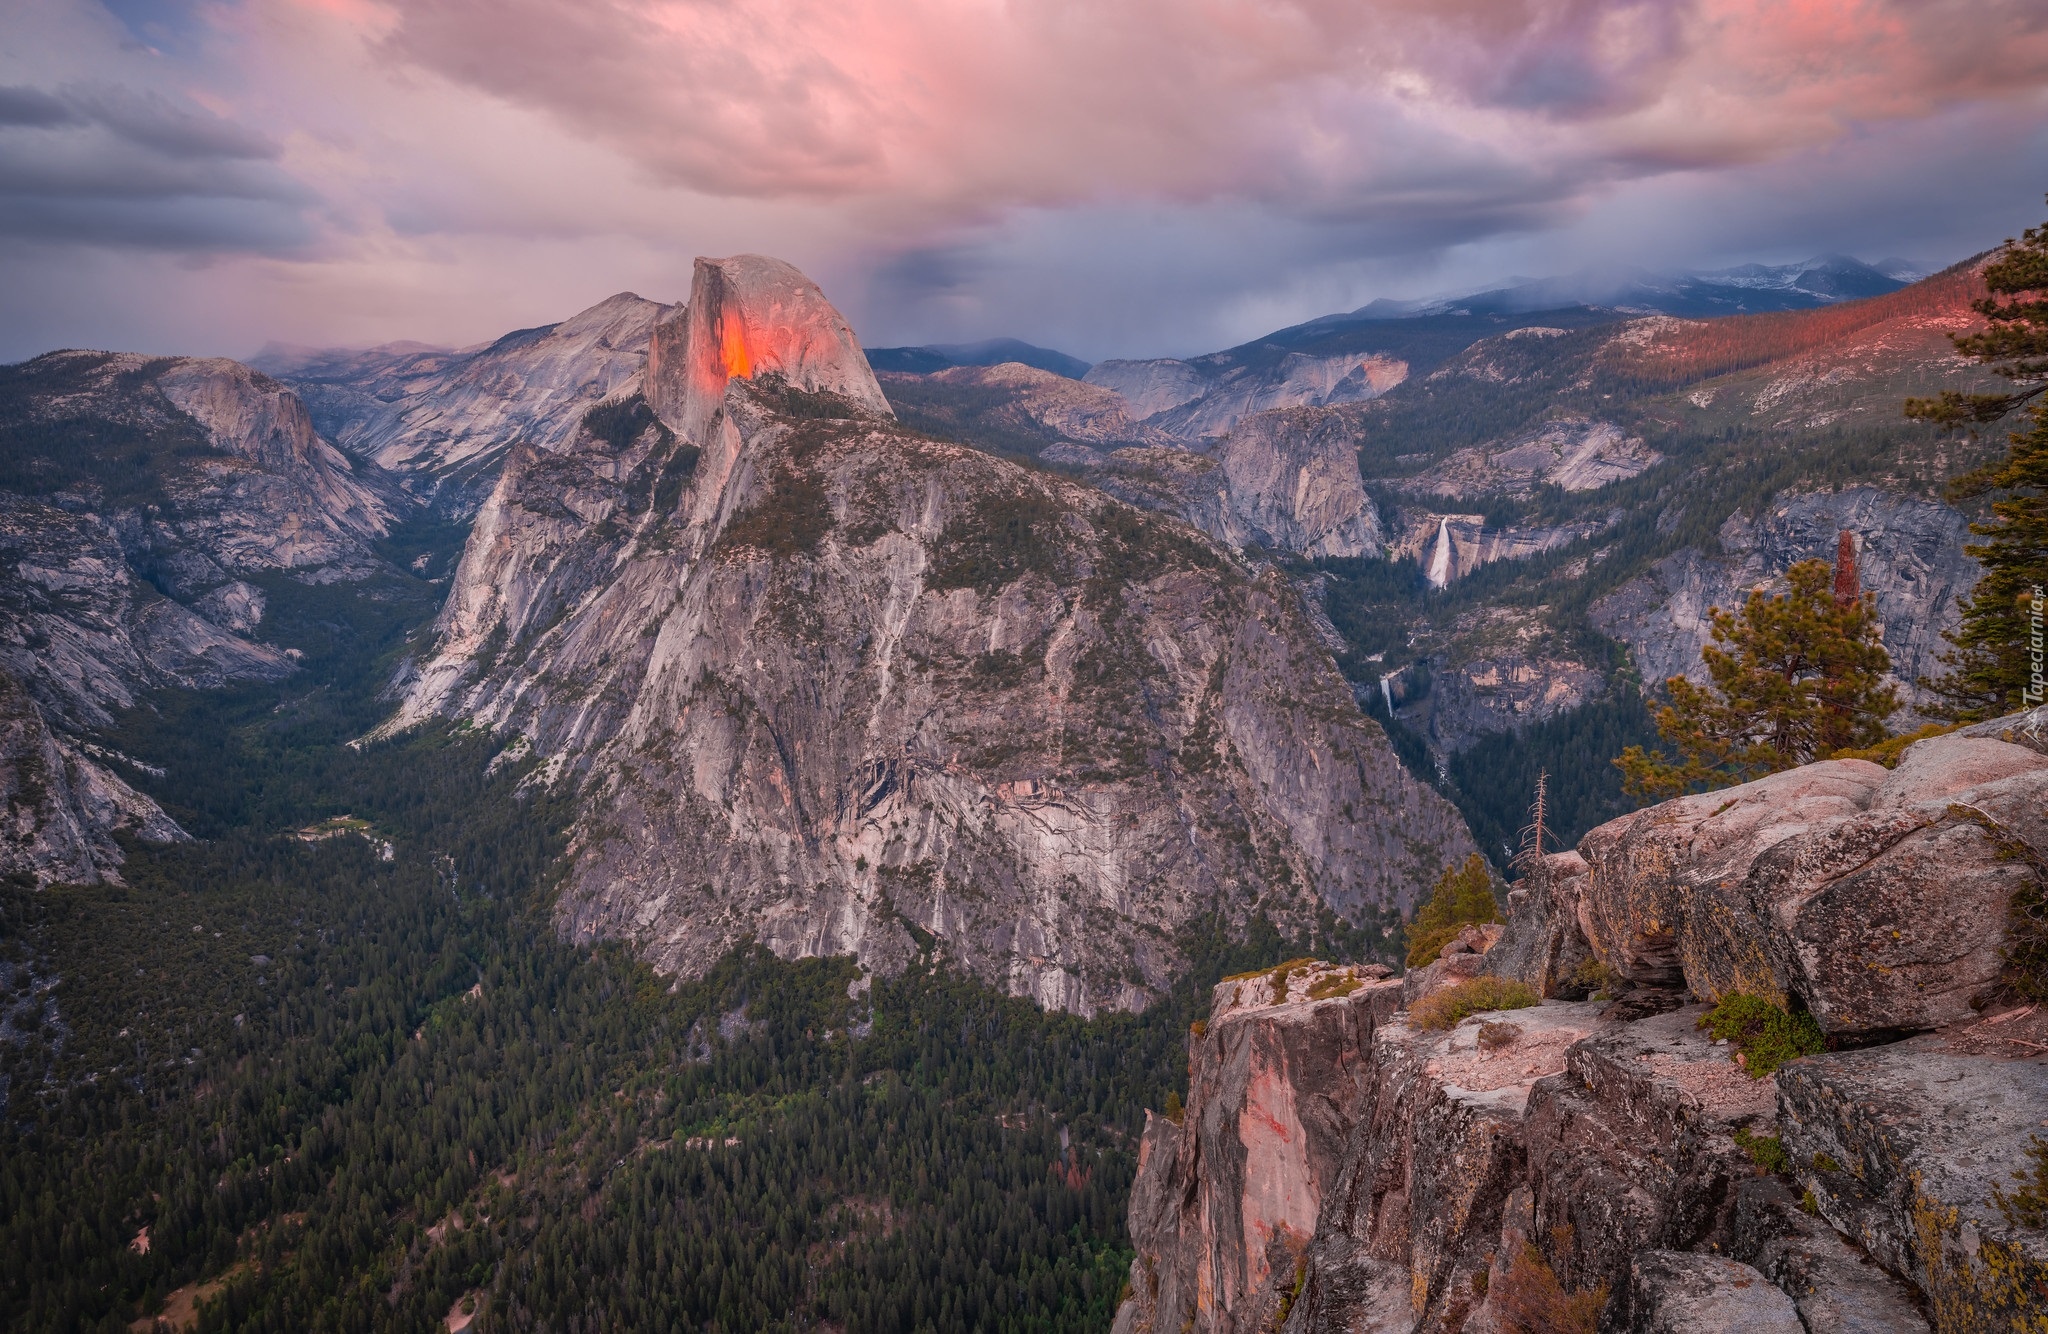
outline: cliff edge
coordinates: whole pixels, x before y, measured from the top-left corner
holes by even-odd
[[[2048,863],[2048,729],[2022,716],[1915,744],[1895,769],[1840,761],[1650,808],[1596,830],[1516,888],[1506,928],[1470,929],[1439,961],[1400,980],[1305,960],[1227,983],[1190,1039],[1190,1093],[1182,1120],[1149,1119],[1130,1213],[1136,1255],[1118,1334],[1350,1331],[1765,1331],[2038,1331],[2048,1320],[2048,1229],[2019,1172],[2048,1155],[2048,1019],[2029,1002]],[[1782,1064],[1721,1025],[1740,1006],[1808,1035]]]

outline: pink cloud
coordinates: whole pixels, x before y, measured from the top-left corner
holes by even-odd
[[[1405,188],[1418,155],[1492,160],[1497,176],[1528,179],[1514,164],[1533,160],[1581,180],[1765,158],[1827,139],[1855,121],[1916,116],[1949,102],[2000,98],[2048,83],[2048,9],[2022,0],[1189,0],[1036,0],[1028,5],[952,0],[410,0],[383,41],[387,55],[553,115],[674,184],[719,195],[889,199],[894,207],[966,215],[1009,206],[1059,206],[1115,199],[1288,198]]]
[[[778,253],[819,278],[872,342],[1020,335],[1092,355],[1197,351],[1380,295],[1418,295],[1584,264],[1790,259],[1834,248],[1952,259],[2034,220],[2048,157],[2048,10],[2037,0],[628,0],[209,0],[186,9],[162,51],[94,0],[19,0],[0,66],[0,343],[17,356],[60,342],[245,351],[271,336],[306,341],[417,337],[459,343],[559,317],[621,287],[671,299],[686,288],[692,254]]]

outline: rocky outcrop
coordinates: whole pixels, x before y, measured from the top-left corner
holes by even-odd
[[[1247,416],[1275,409],[1366,401],[1378,397],[1407,379],[1407,362],[1378,352],[1318,354],[1290,351],[1274,357],[1245,355],[1241,349],[1193,359],[1111,360],[1095,364],[1084,377],[1087,382],[1121,393],[1139,419],[1191,443],[1226,436]]]
[[[1999,985],[2008,906],[2016,891],[2037,881],[2048,855],[2048,756],[1986,737],[1939,737],[1910,746],[1894,772],[1860,760],[1815,764],[1722,791],[1679,799],[1604,825],[1588,835],[1579,848],[1592,868],[1577,903],[1580,925],[1595,956],[1631,982],[1715,998],[1739,991],[1805,1007],[1828,1033],[1859,1035],[1935,1028],[1964,1019]]]
[[[1809,1334],[1926,1334],[1930,1327],[1906,1285],[1893,1278],[1819,1216],[1808,1212],[1783,1178],[1759,1175],[1737,1185],[1736,1228],[1731,1257],[1751,1265],[1790,1296]]]
[[[899,415],[930,433],[974,444],[986,440],[1010,445],[1006,452],[1032,452],[1047,462],[1084,467],[1102,463],[1103,451],[1132,447],[1180,448],[1184,443],[1163,431],[1137,422],[1123,397],[1108,389],[1014,361],[990,366],[957,366],[926,374],[885,373],[877,377]]]
[[[1256,900],[1282,918],[1408,902],[1470,843],[1452,808],[1407,776],[1377,727],[1363,717],[1283,579],[1249,574],[1188,530],[1064,479],[905,432],[874,410],[882,401],[850,335],[785,265],[752,260],[700,263],[689,322],[663,324],[648,384],[662,414],[631,441],[586,437],[565,453],[517,452],[477,521],[430,654],[420,665],[394,726],[438,715],[470,718],[537,751],[580,795],[562,918],[577,936],[626,938],[664,970],[697,971],[749,936],[787,955],[853,952],[883,968],[912,957],[916,932],[931,933],[959,963],[1015,992],[1076,1011],[1143,1004],[1177,967],[1173,933],[1199,913],[1245,914]]]
[[[2017,1189],[2011,1175],[2048,1124],[2048,1063],[1954,1054],[1922,1039],[1869,1050],[1831,1053],[1794,1064],[1781,1074],[1784,1142],[1797,1182],[1809,1192],[1821,1217],[1861,1245],[1886,1269],[1905,1276],[1924,1294],[1934,1325],[1941,1330],[2036,1328],[2048,1311],[2048,1234],[2023,1225],[1999,1207],[1993,1191]]]
[[[122,854],[112,835],[118,831],[159,843],[179,840],[186,836],[161,810],[48,726],[36,702],[13,676],[0,670],[0,823],[0,877],[17,878],[41,885],[56,882],[89,883],[104,879],[117,880]]]
[[[1884,641],[1904,700],[1922,699],[1917,680],[1940,674],[1938,656],[1948,648],[1941,634],[1956,625],[1956,599],[1974,586],[1981,570],[1962,548],[1969,539],[1965,516],[1938,500],[1866,487],[1780,496],[1758,516],[1733,515],[1719,530],[1720,556],[1688,548],[1660,561],[1648,572],[1594,604],[1591,621],[1598,630],[1628,644],[1644,680],[1657,683],[1677,674],[1704,680],[1701,650],[1710,640],[1710,608],[1738,609],[1752,588],[1761,585],[1781,591],[1784,571],[1801,559],[1833,560],[1842,531],[1854,534],[1862,589],[1875,596]]]
[[[1725,1257],[1695,1253],[1651,1250],[1636,1255],[1630,1270],[1631,1306],[1635,1315],[1629,1327],[1633,1334],[1721,1334],[1737,1330],[1759,1334],[1809,1334],[1790,1298],[1753,1267]]]
[[[1177,515],[1232,548],[1257,547],[1320,559],[1379,555],[1383,541],[1378,512],[1362,481],[1351,426],[1334,414],[1311,410],[1260,413],[1244,419],[1205,455],[1150,449],[1124,449],[1086,469],[1087,478],[1128,502]]]
[[[291,385],[310,404],[317,426],[345,450],[402,478],[410,491],[456,513],[470,514],[488,493],[507,452],[519,443],[549,452],[566,447],[587,411],[597,403],[634,393],[646,366],[650,331],[672,308],[621,292],[560,323],[512,332],[487,344],[453,351],[406,342],[361,351],[270,349],[255,364]]]
[[[13,489],[0,492],[0,669],[21,700],[9,706],[9,868],[40,880],[93,878],[120,862],[116,830],[171,838],[176,826],[81,749],[78,737],[159,687],[204,688],[285,677],[294,667],[287,653],[249,637],[262,623],[268,596],[248,578],[280,574],[311,583],[363,579],[385,568],[373,547],[404,503],[386,478],[356,465],[317,434],[303,405],[281,385],[235,362],[60,351],[2,371],[12,409],[5,421]]]
[[[688,441],[701,441],[713,417],[720,413],[728,382],[774,375],[790,389],[836,397],[854,412],[886,416],[891,412],[850,326],[811,281],[785,262],[758,255],[742,255],[720,260],[696,259],[690,302],[663,314],[650,338],[645,396],[653,411]]]
[[[1381,980],[1384,969],[1355,970],[1316,965],[1229,979],[1216,988],[1211,1016],[1192,1039],[1190,1112],[1178,1123],[1150,1115],[1141,1149],[1140,1181],[1131,1208],[1133,1239],[1142,1254],[1132,1273],[1132,1299],[1119,1314],[1118,1333],[1184,1328],[1191,1317],[1205,1329],[1247,1331],[1268,1328],[1306,1253],[1323,1200],[1336,1187],[1370,1066],[1364,1058],[1376,1026],[1390,1018],[1399,1000],[1399,983]]]
[[[1505,926],[1469,930],[1446,957],[1400,981],[1365,983],[1347,998],[1250,979],[1220,990],[1208,1031],[1192,1040],[1185,1128],[1149,1131],[1133,1198],[1134,1266],[1120,1334],[1160,1331],[1675,1331],[1766,1330],[1915,1334],[2038,1329],[2048,1317],[2048,1235],[2012,1177],[2048,1137],[2048,1022],[1975,983],[1997,1015],[1945,1008],[1974,963],[1918,974],[1897,953],[1932,941],[1970,957],[1981,920],[2004,928],[2017,895],[2042,892],[2043,753],[1998,738],[2027,720],[2012,720],[1910,747],[1897,771],[1823,764],[1713,796],[1725,809],[1670,802],[1590,834],[1577,853],[1553,855],[1515,891]],[[1704,1027],[1716,965],[1683,942],[1715,889],[1723,906],[1764,867],[1806,866],[1814,891],[1710,915],[1721,949],[1743,958],[1803,959],[1805,990],[1767,991],[1772,975],[1740,978],[1743,988],[1811,1011],[1854,1041],[1757,1077]],[[1932,829],[1960,810],[2002,843],[1948,845],[1943,857],[1960,898],[1922,878],[1902,888],[1857,872],[1889,855],[1865,840],[1844,875],[1817,848],[1849,850],[1856,821],[1900,810]],[[1265,1167],[1228,1147],[1229,1129],[1314,1100],[1325,1126],[1350,1125],[1343,1151]],[[1533,992],[1598,996],[1479,1013],[1437,1032],[1417,1017],[1489,979],[1525,982]],[[1286,1049],[1287,1093],[1224,1076],[1227,1053]],[[1806,917],[1832,895],[1829,921],[1861,916],[1869,929],[1817,939]],[[1212,1221],[1234,1210],[1287,1225],[1227,1233]],[[1979,878],[1994,865],[2019,868],[1994,902]],[[1295,962],[1283,976],[1331,977],[1331,968]],[[1789,952],[1771,939],[1807,932]]]
[[[1593,959],[1579,923],[1578,900],[1590,868],[1576,851],[1549,854],[1510,888],[1506,896],[1506,928],[1501,939],[1486,954],[1486,973],[1523,982],[1541,996],[1580,1000],[1595,988],[1582,970]]]
[[[1554,485],[1568,492],[1594,490],[1638,475],[1662,460],[1640,437],[1628,435],[1614,423],[1568,416],[1547,422],[1498,444],[1456,451],[1442,462],[1397,484],[1401,490],[1421,495],[1439,495],[1463,499],[1490,494],[1527,496],[1539,485]]]

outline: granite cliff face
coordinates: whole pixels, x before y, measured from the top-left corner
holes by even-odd
[[[1651,808],[1589,834],[1579,853],[1553,855],[1510,896],[1508,925],[1471,929],[1407,979],[1301,961],[1219,986],[1210,1019],[1190,1036],[1190,1091],[1182,1120],[1148,1119],[1130,1213],[1136,1256],[1118,1334],[1170,1331],[1763,1331],[1975,1332],[2037,1329],[2048,1316],[2048,1237],[1997,1198],[2048,1120],[2047,1018],[2012,1000],[1996,936],[2048,887],[2048,720],[2018,717],[1912,746],[1898,767],[1822,764],[1728,791]],[[1707,1006],[1737,992],[1806,1009],[1843,1043],[1754,1079],[1699,1024]],[[1526,984],[1541,1002],[1427,1028],[1424,1003],[1483,977]]]
[[[1710,608],[1739,609],[1752,587],[1782,592],[1784,571],[1801,559],[1834,559],[1840,532],[1856,538],[1858,572],[1864,590],[1875,595],[1885,643],[1902,696],[1910,702],[1923,696],[1914,684],[1922,677],[1939,675],[1944,631],[1958,623],[1957,600],[1975,584],[1981,569],[1962,549],[1970,539],[1967,518],[1940,500],[1868,487],[1782,495],[1753,519],[1738,512],[1720,527],[1718,555],[1687,547],[1594,604],[1590,618],[1597,629],[1629,645],[1645,681],[1660,682],[1674,674],[1704,679],[1700,650],[1711,640]]]
[[[922,375],[884,375],[883,385],[905,421],[928,432],[1070,470],[1129,503],[1176,515],[1231,548],[1257,547],[1315,558],[1375,555],[1383,545],[1379,517],[1358,469],[1354,422],[1335,409],[1274,410],[1243,417],[1221,439],[1191,442],[1141,420],[1121,393],[1013,363],[988,368],[960,367]]]
[[[1343,424],[1322,413],[1302,411],[1264,413],[1242,419],[1231,433],[1203,453],[1150,449],[1122,449],[1105,459],[1091,460],[1083,475],[1103,489],[1131,503],[1177,515],[1233,549],[1255,546],[1320,559],[1379,555],[1384,542],[1378,512],[1359,474],[1355,444]]]
[[[1640,437],[1628,436],[1614,423],[1575,417],[1550,420],[1510,438],[1478,448],[1460,450],[1441,463],[1401,482],[1403,491],[1460,498],[1490,494],[1526,497],[1536,486],[1551,485],[1567,492],[1591,491],[1634,477],[1661,461],[1661,456],[1646,446]],[[1523,335],[1551,331],[1521,330]]]
[[[0,854],[0,869],[42,881],[92,879],[121,860],[110,831],[127,828],[147,837],[176,837],[176,828],[77,741],[149,690],[166,686],[201,688],[289,674],[289,656],[247,636],[261,624],[267,595],[249,579],[280,574],[312,583],[362,579],[383,567],[371,546],[405,504],[388,480],[358,467],[318,436],[303,405],[285,387],[235,362],[60,351],[0,371],[9,470],[0,496],[0,669],[8,731],[0,778],[9,788],[9,841]]]
[[[635,430],[583,437],[561,454],[518,449],[478,519],[430,657],[417,666],[395,726],[437,715],[470,718],[544,757],[547,780],[576,784],[581,806],[560,913],[574,935],[625,938],[663,969],[692,972],[751,935],[786,955],[852,952],[883,968],[910,957],[914,932],[936,935],[952,958],[1014,992],[1076,1011],[1143,1004],[1177,967],[1173,931],[1201,912],[1239,919],[1256,905],[1288,921],[1406,902],[1470,842],[1452,809],[1405,774],[1377,728],[1361,716],[1285,582],[1245,572],[1190,531],[1080,485],[897,429],[849,330],[803,275],[773,260],[700,261],[687,314],[657,328],[646,395],[618,406]]]
[[[1246,416],[1274,409],[1367,401],[1387,392],[1407,378],[1409,365],[1397,357],[1374,352],[1317,354],[1290,351],[1272,360],[1223,351],[1195,359],[1111,360],[1095,364],[1084,377],[1087,382],[1119,392],[1141,420],[1189,442],[1225,436]]]
[[[76,743],[51,729],[41,708],[15,676],[0,671],[0,822],[0,876],[21,878],[39,883],[90,883],[113,877],[124,856],[112,835],[121,831],[154,842],[177,841],[185,835],[152,801],[138,793]]]
[[[1114,391],[1021,363],[1009,362],[990,366],[960,366],[924,374],[884,373],[878,378],[897,415],[907,423],[942,437],[983,444],[999,453],[1034,456],[1055,464],[1085,466],[1100,463],[1102,451],[1128,447],[1180,447],[1185,443],[1157,428],[1139,424],[1125,399]]]
[[[406,342],[361,351],[269,349],[255,364],[290,384],[309,403],[317,426],[345,450],[403,478],[408,491],[458,515],[472,512],[491,488],[506,452],[519,443],[546,451],[565,448],[591,405],[634,391],[645,368],[651,330],[670,308],[630,293],[620,293],[558,324],[516,331],[482,346],[450,351]]]

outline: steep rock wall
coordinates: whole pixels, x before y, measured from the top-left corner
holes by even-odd
[[[507,452],[518,443],[549,451],[566,447],[587,411],[600,402],[634,393],[645,370],[651,331],[672,308],[630,293],[619,293],[557,324],[515,331],[485,345],[456,350],[401,344],[355,352],[297,352],[281,349],[258,359],[258,365],[291,385],[309,404],[318,427],[345,450],[399,476],[413,493],[455,513],[470,514],[488,493]]]
[[[654,378],[667,423],[627,446],[589,439],[565,454],[517,453],[475,527],[438,633],[393,726],[432,716],[469,716],[533,748],[582,793],[563,919],[576,935],[625,937],[662,968],[693,972],[751,935],[787,955],[852,952],[881,967],[910,956],[912,927],[938,936],[958,961],[1015,992],[1077,1011],[1142,1004],[1176,967],[1172,933],[1199,913],[1305,915],[1409,902],[1470,841],[1450,807],[1406,775],[1379,730],[1362,716],[1284,580],[1249,576],[1190,532],[1077,485],[905,433],[862,408],[880,397],[836,317],[745,354],[778,374],[734,375],[722,358],[730,328],[762,329],[813,299],[772,267],[724,262],[703,267],[690,305],[722,350],[714,368],[693,349],[701,325],[690,323]],[[702,394],[722,374],[721,398],[707,415]]]
[[[1128,502],[1176,515],[1232,548],[1258,547],[1317,558],[1379,555],[1384,543],[1378,512],[1361,479],[1352,432],[1344,422],[1316,410],[1264,413],[1241,420],[1234,431],[1205,454],[1145,448],[1122,449],[1086,468],[1087,479]]]
[[[90,883],[103,879],[117,880],[123,854],[112,836],[118,831],[156,842],[178,841],[187,836],[154,803],[137,793],[71,741],[50,728],[33,698],[12,675],[0,670],[0,876],[24,878],[39,883]]]
[[[1637,985],[1678,989],[1715,1000],[1737,991],[1803,1005],[1827,1032],[1853,1036],[1938,1027],[1965,1019],[1995,991],[2003,969],[2007,906],[2048,860],[2048,756],[1989,736],[1946,736],[1915,743],[1892,772],[1863,761],[1825,761],[1730,789],[1679,799],[1600,826],[1580,842],[1591,871],[1576,901],[1581,929],[1598,959]]]
[[[95,879],[121,862],[115,831],[174,837],[177,827],[84,750],[78,738],[159,687],[212,688],[239,681],[280,679],[295,669],[287,653],[251,638],[262,622],[267,599],[243,577],[280,572],[310,583],[363,579],[385,568],[373,547],[405,504],[388,478],[352,462],[318,435],[303,404],[284,386],[233,361],[60,351],[5,370],[16,415],[4,423],[21,455],[13,460],[20,490],[0,493],[0,675],[6,682],[9,867],[42,881]]]
[[[1594,604],[1591,616],[1596,629],[1628,644],[1645,681],[1660,682],[1675,674],[1704,679],[1700,650],[1710,641],[1710,608],[1738,609],[1752,587],[1782,585],[1784,571],[1797,560],[1834,558],[1840,532],[1852,532],[1857,540],[1859,573],[1864,590],[1875,595],[1883,639],[1905,701],[1921,699],[1917,679],[1940,674],[1939,656],[1947,647],[1941,633],[1957,624],[1956,599],[1974,586],[1981,569],[1962,549],[1968,538],[1966,517],[1938,500],[1863,487],[1780,496],[1754,520],[1738,513],[1721,526],[1718,557],[1690,548],[1661,560],[1652,570]]]

